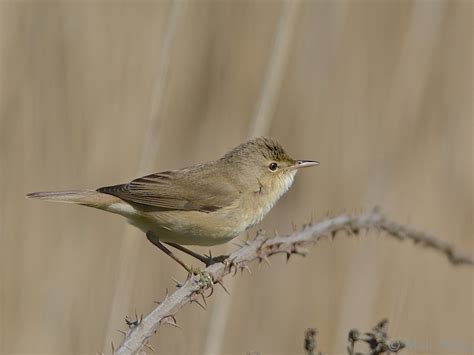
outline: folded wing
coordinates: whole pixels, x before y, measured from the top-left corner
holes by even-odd
[[[116,196],[128,202],[143,206],[148,210],[181,210],[192,211],[213,212],[232,204],[239,196],[239,192],[235,186],[230,181],[226,181],[225,177],[218,177],[214,169],[199,170],[190,168],[181,170],[169,171],[148,175],[134,180],[129,183],[99,188],[97,191]]]

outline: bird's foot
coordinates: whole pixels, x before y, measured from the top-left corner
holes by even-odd
[[[202,255],[182,246],[178,244],[174,243],[167,242],[166,244],[167,244],[193,257],[205,264],[206,266],[207,267],[216,263],[222,262],[228,258],[228,255],[222,255],[215,257],[212,256],[211,251],[209,251],[209,255]]]
[[[230,256],[225,254],[213,257],[210,251],[209,250],[209,255],[204,256],[204,260],[201,260],[206,266],[207,267],[217,263],[222,263]]]

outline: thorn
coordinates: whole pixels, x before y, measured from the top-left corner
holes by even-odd
[[[238,267],[234,264],[231,265],[234,266],[234,271],[233,275],[235,278],[235,274],[236,275],[238,271]]]
[[[166,317],[167,319],[169,318],[175,323],[173,324],[177,324],[177,321],[174,315],[170,315]]]
[[[286,261],[288,264],[288,260],[289,262],[291,256],[291,252],[286,252]]]
[[[193,299],[192,298],[191,303],[195,303],[201,307],[202,309],[207,310],[207,308],[205,306],[195,299]]]
[[[177,324],[170,321],[165,321],[164,324],[172,326],[179,329],[182,329],[182,327]],[[155,333],[156,335],[156,331],[155,329]]]
[[[194,270],[191,268],[188,272],[186,276],[186,278],[185,282],[189,281],[195,274],[195,270]],[[181,282],[179,287],[182,287],[183,285]],[[197,275],[197,272],[196,273]]]
[[[231,244],[240,248],[244,246],[245,245],[242,245],[236,242],[232,242]]]
[[[265,254],[261,259],[263,259],[268,266],[270,267],[272,266],[269,259]]]
[[[159,305],[167,300],[167,299],[169,295],[169,291],[167,287],[165,290],[165,296],[163,300],[161,301],[153,301],[154,303]]]
[[[230,273],[232,272],[233,261],[229,260],[228,258],[224,263],[224,271]]]
[[[202,298],[204,305],[207,306],[207,303],[206,298],[205,298],[203,293],[199,293],[199,294]]]
[[[212,253],[210,249],[209,250],[209,259],[212,260]]]
[[[253,274],[252,273],[248,265],[246,264],[241,267],[243,269],[241,269],[243,272],[244,268],[249,274]]]
[[[169,291],[167,287],[165,290],[165,295],[164,299],[160,302],[156,301],[155,303],[160,304],[163,302],[164,302],[168,299],[169,293]]]
[[[163,322],[165,324],[181,329],[181,328],[177,323],[176,319],[174,315],[168,315],[170,316],[163,317],[160,322]]]
[[[145,343],[144,346],[149,349],[154,353],[156,353],[156,352],[153,347],[149,344]]]
[[[230,296],[230,293],[224,285],[222,281],[220,280],[216,281],[216,283],[220,285],[226,293]]]
[[[115,352],[115,347],[113,343],[114,342],[111,342],[112,354],[116,353]]]
[[[293,231],[294,232],[298,231],[297,230],[297,227],[295,223],[295,222],[292,221],[291,223]]]
[[[256,251],[259,253],[261,253],[268,239],[266,238],[264,238],[259,246],[258,246]]]
[[[124,336],[126,336],[126,333],[124,331],[116,329],[116,331],[120,333]]]
[[[212,283],[209,288],[210,289],[210,293],[206,296],[207,298],[211,297],[214,291],[214,286],[213,288]]]
[[[182,285],[178,280],[173,277],[170,278],[175,282],[177,288],[183,287],[182,286]]]

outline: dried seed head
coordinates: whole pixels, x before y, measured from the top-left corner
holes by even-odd
[[[355,329],[351,329],[348,334],[348,341],[352,343],[353,343],[359,340],[360,336],[360,334],[359,330],[354,328]]]

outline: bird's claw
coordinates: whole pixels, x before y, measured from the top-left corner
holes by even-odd
[[[227,255],[223,254],[225,255],[221,255],[214,257],[211,255],[205,257],[205,260],[202,260],[206,266],[207,267],[217,263],[223,263],[224,261],[228,259],[229,255]]]

